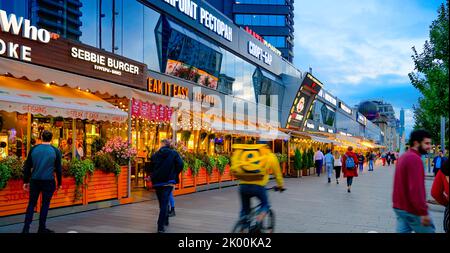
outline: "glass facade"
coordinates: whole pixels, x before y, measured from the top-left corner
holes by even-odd
[[[264,40],[265,40],[272,45],[276,47],[285,47],[286,45],[286,37],[282,36],[264,36]]]
[[[239,25],[258,26],[286,26],[286,17],[283,15],[262,15],[240,14],[236,14],[235,17],[235,23]]]
[[[338,110],[336,113],[336,128],[338,133],[342,131],[342,132],[353,135],[354,136],[359,136],[360,134],[360,125],[356,120],[356,115],[350,115],[344,112],[342,112]]]
[[[13,0],[15,1],[9,0],[0,0],[0,8],[8,13],[13,13],[17,16],[23,17],[28,19],[31,15],[30,10],[31,12],[31,9],[29,5],[30,0]]]
[[[334,122],[336,118],[336,111],[332,108],[321,101],[317,99],[314,103],[313,107],[312,112],[313,113],[309,114],[309,119],[322,124],[330,127],[334,127]]]
[[[235,3],[238,4],[259,4],[264,5],[262,4],[277,5],[284,5],[286,4],[286,0],[236,0]]]

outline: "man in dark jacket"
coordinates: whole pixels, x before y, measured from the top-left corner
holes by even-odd
[[[435,175],[436,176],[438,172],[442,167],[442,166],[447,159],[448,158],[444,156],[443,151],[440,151],[438,155],[439,156],[434,157],[433,162],[434,167],[433,171]]]
[[[29,201],[22,233],[29,233],[30,226],[33,218],[35,208],[40,194],[42,193],[42,204],[40,212],[39,225],[38,233],[53,233],[53,231],[46,228],[46,220],[52,196],[56,189],[54,173],[56,172],[58,185],[58,191],[61,187],[62,177],[61,154],[59,150],[51,145],[52,135],[50,131],[45,130],[42,134],[42,143],[33,147],[30,151],[24,165],[24,190],[29,191]]]
[[[168,225],[169,219],[168,207],[170,195],[173,189],[174,185],[178,182],[178,178],[183,168],[183,161],[178,153],[170,147],[170,140],[165,139],[161,143],[161,148],[151,157],[150,170],[151,179],[153,187],[155,188],[159,203],[160,211],[158,221],[158,233],[165,233],[164,225]]]

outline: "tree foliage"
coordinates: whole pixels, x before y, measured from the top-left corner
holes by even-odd
[[[414,62],[415,68],[414,72],[410,73],[409,76],[413,86],[421,92],[422,96],[419,100],[419,106],[414,108],[415,128],[421,128],[426,129],[433,133],[434,142],[439,140],[440,116],[445,116],[448,120],[449,112],[449,74],[448,70],[449,62],[449,55],[448,51],[449,43],[449,3],[447,1],[440,6],[437,19],[433,21],[430,27],[430,40],[426,41],[423,48],[423,52],[418,53],[415,47],[412,48],[413,52],[412,58]],[[448,133],[448,127],[446,132]]]

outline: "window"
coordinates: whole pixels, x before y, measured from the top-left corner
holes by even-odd
[[[242,25],[261,26],[285,26],[286,24],[285,20],[286,20],[284,15],[261,15],[241,14],[236,14],[235,16],[235,20],[236,24]]]
[[[286,3],[286,1],[284,0],[236,0],[235,3],[238,4],[256,4],[267,5],[265,4],[272,5],[285,5]]]
[[[272,45],[276,47],[286,47],[286,45],[285,41],[286,41],[285,37],[281,36],[264,36],[264,39]]]

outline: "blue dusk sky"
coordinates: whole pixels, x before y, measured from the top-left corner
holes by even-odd
[[[313,74],[324,84],[324,88],[344,101],[349,105],[354,106],[367,99],[380,99],[392,104],[398,119],[400,108],[405,108],[405,116],[406,134],[408,135],[414,124],[412,109],[413,104],[417,104],[420,93],[410,83],[408,75],[415,68],[411,58],[413,45],[421,53],[425,41],[429,39],[429,27],[433,20],[437,18],[437,11],[443,0],[296,0],[294,5],[295,21],[294,64],[303,71],[307,71],[311,66]]]

